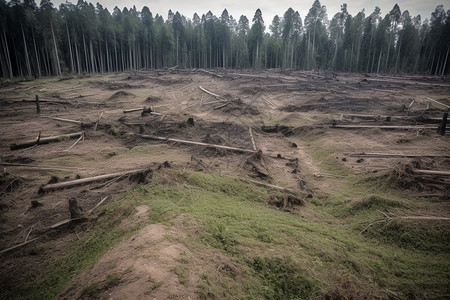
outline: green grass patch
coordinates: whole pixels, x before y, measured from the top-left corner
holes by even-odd
[[[395,219],[393,220],[375,224],[369,228],[364,234],[364,236],[383,242],[383,243],[396,245],[403,248],[414,250],[420,250],[437,253],[445,253],[449,251],[450,247],[450,229],[446,221],[430,220],[415,220]]]
[[[261,278],[263,284],[261,288],[263,289],[263,294],[266,299],[307,299],[314,291],[318,289],[315,283],[310,279],[306,272],[302,270],[289,258],[285,259],[268,257],[262,257],[256,256],[248,262],[254,270],[257,276]]]

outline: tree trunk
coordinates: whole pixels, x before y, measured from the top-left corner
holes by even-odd
[[[86,44],[84,32],[83,33],[83,43],[84,47],[85,59],[86,72],[89,73],[90,73],[89,68],[88,59],[88,55],[86,47]]]
[[[8,68],[9,78],[12,79],[13,77],[13,73],[11,61],[10,55],[9,51],[8,46],[6,35],[3,29],[2,31],[3,35],[3,39],[2,39],[4,44],[3,45],[5,52]]]
[[[90,38],[89,41],[90,58],[91,64],[91,69],[93,73],[96,73],[97,71],[95,67],[94,56],[93,46],[92,42],[92,38]]]
[[[377,71],[377,75],[379,72],[380,66],[382,54],[382,51],[380,51],[379,59],[378,64]]]
[[[444,75],[445,68],[446,66],[449,53],[450,48],[448,48],[447,51],[446,55],[445,60],[442,67],[441,77],[445,76]]]
[[[71,70],[72,74],[74,72],[74,68],[73,57],[71,44],[70,40],[70,36],[67,23],[66,21],[66,27],[68,42],[70,58]]]
[[[22,23],[21,25],[22,35],[24,44],[25,56],[25,58],[28,76],[32,76],[31,66],[28,53],[28,49],[24,33],[23,27]]]
[[[51,20],[52,37],[53,37],[54,50],[56,62],[56,68],[57,76],[61,76],[61,72],[59,59],[57,47],[56,42],[54,31],[53,24]]]
[[[37,70],[38,78],[42,77],[41,76],[41,68],[39,56],[37,49],[35,38],[34,32],[34,28],[32,31],[33,37],[34,48],[36,59]]]

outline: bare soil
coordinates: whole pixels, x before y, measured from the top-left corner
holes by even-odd
[[[89,229],[89,223],[48,230],[53,224],[69,218],[68,199],[76,198],[86,212],[91,209],[105,196],[109,196],[107,203],[120,199],[121,193],[137,186],[137,182],[125,178],[38,194],[39,187],[51,180],[58,182],[140,168],[156,169],[165,162],[176,170],[191,170],[220,173],[280,186],[294,192],[295,196],[272,200],[279,209],[294,209],[303,205],[311,195],[325,194],[343,178],[323,166],[334,160],[352,174],[380,174],[378,180],[389,183],[424,200],[424,213],[449,217],[448,203],[450,192],[450,176],[417,175],[413,169],[450,171],[450,147],[449,132],[444,136],[437,134],[439,120],[447,109],[429,98],[450,106],[450,80],[432,77],[408,76],[395,77],[368,75],[265,71],[214,71],[224,76],[219,78],[193,70],[177,69],[170,71],[143,71],[103,76],[90,76],[61,81],[51,78],[17,83],[0,89],[0,159],[3,164],[0,179],[0,251],[38,237],[42,238],[26,246],[1,254],[0,286],[12,289],[42,276],[42,264],[64,254],[67,246],[83,237]],[[208,272],[215,272],[213,261],[234,269],[229,259],[210,250],[194,251],[178,240],[191,238],[201,227],[184,214],[171,225],[151,224],[107,252],[99,261],[60,296],[69,299],[92,297],[84,288],[93,282],[106,283],[108,274],[122,274],[119,281],[94,296],[103,299],[143,298],[158,299],[170,297],[182,299],[197,299],[195,285],[182,285],[171,270],[183,255],[188,257],[191,265],[198,265]],[[44,137],[73,133],[82,130],[86,137],[71,148],[76,138],[13,151],[9,149],[11,144]],[[251,154],[204,146],[144,139],[140,134],[254,150],[249,131],[251,127],[258,153]],[[379,128],[339,129],[335,125],[422,126],[417,128],[384,130]],[[348,153],[391,153],[417,155],[417,158],[397,157],[358,157]],[[128,221],[130,226],[145,221],[146,207],[140,207]],[[43,117],[45,116],[82,121],[84,126]],[[41,114],[36,115],[35,94],[40,96]],[[122,110],[145,107],[151,110],[126,113]],[[190,281],[199,281],[199,274],[191,270]],[[203,92],[199,86],[219,95],[220,99]],[[263,127],[277,128],[268,133]],[[318,140],[322,149],[316,147]]]

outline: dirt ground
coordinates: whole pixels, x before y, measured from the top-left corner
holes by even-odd
[[[432,77],[335,74],[289,71],[237,71],[213,70],[212,74],[197,70],[173,69],[92,76],[79,76],[62,79],[50,78],[21,82],[0,88],[0,160],[2,167],[0,182],[0,251],[39,238],[27,245],[1,254],[0,286],[11,288],[33,280],[42,276],[42,261],[60,256],[71,243],[83,238],[90,226],[48,228],[71,217],[67,200],[75,197],[86,212],[107,196],[106,204],[116,201],[123,192],[137,186],[139,180],[113,179],[39,194],[39,188],[50,182],[60,182],[130,170],[148,168],[156,171],[165,161],[175,170],[190,170],[219,173],[281,187],[294,192],[302,202],[315,195],[326,194],[345,177],[325,167],[332,160],[348,169],[352,174],[387,173],[383,178],[427,201],[422,207],[425,213],[449,218],[450,176],[419,174],[416,170],[450,171],[450,132],[443,136],[437,133],[439,124],[450,103],[450,80]],[[196,291],[176,282],[176,275],[169,270],[180,261],[180,257],[187,256],[192,264],[202,264],[210,272],[216,272],[212,260],[232,269],[232,264],[226,257],[204,251],[194,251],[176,240],[189,238],[201,226],[183,215],[171,227],[160,224],[149,225],[132,237],[113,248],[60,297],[71,299],[79,298],[87,282],[107,280],[105,269],[124,274],[120,282],[97,296],[103,299],[123,299],[123,297],[161,299],[171,295],[177,299],[195,299]],[[83,139],[75,143],[79,137],[60,139],[56,142],[11,150],[11,145],[41,138],[67,134],[84,131]],[[130,224],[146,218],[146,207],[140,207],[129,219]],[[198,144],[185,144],[181,140],[238,148],[242,150],[231,150]],[[35,94],[40,97],[40,115],[36,113]],[[295,203],[276,205],[283,209],[295,209]],[[147,289],[149,277],[156,284],[153,291]],[[368,126],[364,128],[342,128],[342,126]],[[192,274],[191,281],[200,280],[197,274]],[[377,154],[402,154],[398,156],[385,156]],[[170,138],[165,141],[147,137]],[[146,257],[154,258],[150,264]],[[124,113],[135,108],[142,109]]]

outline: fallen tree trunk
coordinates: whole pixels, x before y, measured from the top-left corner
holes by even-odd
[[[201,86],[199,86],[200,89],[206,93],[220,99],[224,100],[225,101],[229,101],[220,96],[212,92],[207,90]]]
[[[138,135],[141,137],[147,139],[157,140],[164,141],[175,142],[184,144],[202,146],[207,147],[211,147],[215,148],[228,150],[237,152],[248,153],[257,153],[257,151],[247,149],[228,146],[219,145],[211,144],[200,142],[191,141],[178,139],[161,137],[157,136],[145,135]]]
[[[365,128],[369,129],[373,128],[384,129],[435,129],[438,127],[434,126],[420,126],[422,125],[414,126],[410,126],[400,125],[396,126],[390,125],[332,125],[328,126],[331,128],[346,129],[356,129]]]
[[[128,176],[142,172],[149,171],[144,169],[139,169],[135,170],[131,170],[127,171],[108,174],[91,177],[79,179],[63,182],[51,184],[47,184],[40,187],[39,192],[40,194],[48,191],[76,186],[110,179],[117,177]]]
[[[400,154],[390,153],[367,153],[361,152],[363,153],[349,153],[345,154],[346,156],[353,157],[370,157],[391,158],[403,157],[408,158],[425,157],[432,158],[439,157],[450,158],[450,155],[430,155],[410,154],[406,154],[398,153]]]
[[[426,175],[435,175],[450,176],[450,171],[446,171],[428,170],[424,170],[416,169],[415,168],[414,173]]]
[[[43,118],[47,118],[59,121],[65,122],[78,124],[83,125],[84,123],[82,121],[66,119],[56,117],[46,116],[40,116]]]
[[[41,170],[86,170],[88,170],[84,168],[72,167],[55,166],[41,165],[24,164],[18,163],[10,163],[0,162],[0,165],[5,166],[18,167],[37,168]]]
[[[381,115],[359,114],[342,114],[341,117],[353,119],[355,118],[371,120],[378,120],[383,119],[387,121],[389,121],[392,119],[410,120],[417,121],[423,123],[440,123],[442,120],[442,118],[433,117],[415,116],[395,116]]]
[[[204,69],[199,69],[199,71],[207,73],[207,74],[221,78],[223,78],[223,77],[222,75],[211,72]]]
[[[39,103],[59,104],[73,104],[72,102],[66,101],[57,100],[43,99],[39,98]],[[20,101],[21,100],[13,102],[23,102],[36,103],[36,99],[23,99]]]
[[[10,145],[10,149],[12,150],[16,150],[31,147],[36,145],[45,144],[53,142],[58,142],[64,139],[78,137],[84,134],[84,132],[77,132],[75,133],[62,135],[50,137],[42,138],[43,137],[38,137],[38,139],[30,141],[28,141],[20,143],[15,143]]]
[[[449,107],[450,109],[450,106],[440,102],[428,97],[426,97],[426,99],[436,103],[442,106],[443,106],[448,109]]]

